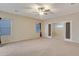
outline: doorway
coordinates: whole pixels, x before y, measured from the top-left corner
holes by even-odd
[[[64,31],[65,27],[65,23],[52,23],[52,38],[55,39],[64,39],[65,29]]]

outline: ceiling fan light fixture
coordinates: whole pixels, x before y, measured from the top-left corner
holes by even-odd
[[[44,7],[39,7],[38,10],[39,14],[42,15],[47,15],[50,11],[51,10]]]
[[[43,12],[39,12],[40,15],[44,15],[44,13]]]

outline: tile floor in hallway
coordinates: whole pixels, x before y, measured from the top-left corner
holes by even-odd
[[[63,40],[59,40],[49,39],[45,39],[41,38],[39,39],[31,40],[18,42],[14,43],[7,44],[2,46],[1,48],[0,46],[0,55],[3,56],[70,56],[74,55],[75,57],[75,55],[79,56],[79,44],[72,43],[68,42],[66,42]]]

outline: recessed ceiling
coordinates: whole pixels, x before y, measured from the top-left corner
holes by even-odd
[[[20,15],[24,16],[33,17],[34,18],[43,20],[48,19],[48,20],[51,19],[61,16],[73,13],[79,12],[79,4],[77,3],[1,3],[0,6],[0,11],[2,11],[6,12]],[[46,15],[39,15],[39,14],[36,9],[39,5],[41,7],[45,6],[45,7],[50,9],[52,11]]]

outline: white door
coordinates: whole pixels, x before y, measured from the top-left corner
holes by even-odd
[[[49,35],[49,30],[50,30],[51,30],[51,27],[50,28],[50,29],[49,28],[49,24],[46,24],[45,29],[45,37],[48,38],[52,38],[52,35],[50,35]],[[50,34],[51,34],[51,31],[50,31]]]

